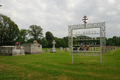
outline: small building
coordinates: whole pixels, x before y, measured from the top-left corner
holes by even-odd
[[[24,48],[23,46],[0,46],[0,55],[7,55],[12,56],[21,55],[25,55]]]
[[[22,44],[22,45],[24,48],[26,54],[35,54],[42,53],[42,45],[41,45],[38,43],[25,43],[27,44]]]

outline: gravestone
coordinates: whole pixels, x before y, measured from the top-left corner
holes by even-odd
[[[77,51],[79,51],[79,47],[78,46]]]
[[[85,45],[83,45],[83,50],[85,50]]]
[[[60,47],[59,51],[62,51],[63,49],[63,47]]]
[[[55,40],[54,39],[52,43],[53,44],[53,48],[51,49],[51,53],[56,53],[55,43],[56,44]]]
[[[65,48],[65,51],[68,52],[69,50],[69,48]]]
[[[98,47],[96,47],[96,50],[98,50]]]
[[[111,51],[111,47],[109,47],[109,51]]]
[[[117,49],[116,45],[114,49]]]
[[[96,50],[96,47],[94,47],[94,50]]]
[[[113,48],[114,49],[116,49],[114,45]]]
[[[46,49],[46,52],[49,52],[49,49]]]
[[[110,51],[108,46],[108,49],[107,47],[108,51]]]
[[[93,47],[92,46],[91,51],[93,51]]]
[[[108,47],[106,47],[106,52],[108,52]]]
[[[102,47],[102,53],[106,53],[106,47]]]
[[[113,46],[111,46],[111,50],[113,50]]]

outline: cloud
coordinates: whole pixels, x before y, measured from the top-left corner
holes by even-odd
[[[0,0],[0,4],[2,4],[2,8],[0,9],[0,13],[1,13],[11,18],[19,27],[21,29],[26,28],[24,29],[29,29],[29,26],[33,24],[41,26],[43,29],[44,34],[48,31],[52,32],[54,36],[59,37],[64,37],[68,35],[68,25],[73,24],[83,24],[83,23],[82,19],[84,15],[87,15],[88,17],[88,23],[101,22],[106,22],[106,33],[107,37],[119,36],[120,32],[119,31],[120,25],[119,20],[120,22],[120,1],[118,0]]]

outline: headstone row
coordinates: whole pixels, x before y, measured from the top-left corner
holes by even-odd
[[[100,51],[100,47],[87,47],[84,46],[80,47],[74,47],[73,50],[74,52],[83,51]],[[109,46],[105,47],[102,47],[102,53],[105,53],[112,50],[117,49],[117,47],[115,46]]]
[[[73,50],[82,51],[90,51],[101,50],[97,47],[92,47],[86,46],[88,47],[82,46],[84,47],[73,47]]]
[[[117,47],[115,46],[109,46],[105,47],[102,47],[102,53],[105,53],[112,50],[117,49]]]

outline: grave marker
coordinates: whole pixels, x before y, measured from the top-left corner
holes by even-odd
[[[46,49],[46,52],[49,52],[49,49]]]
[[[53,44],[53,48],[51,49],[51,53],[56,53],[55,43],[56,44],[55,40],[54,39],[52,43]]]
[[[63,49],[63,47],[60,47],[59,51],[62,51]]]

